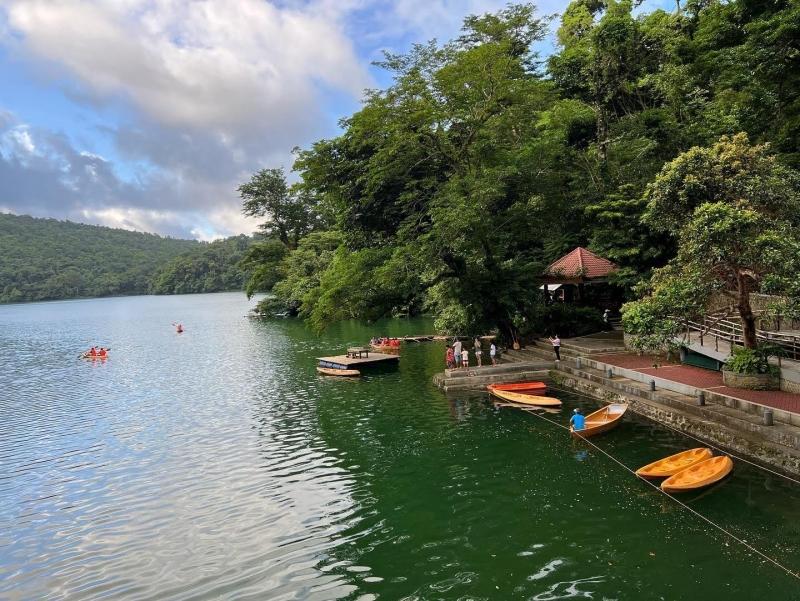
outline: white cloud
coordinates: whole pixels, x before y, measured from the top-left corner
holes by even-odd
[[[72,0],[10,0],[7,10],[9,25],[21,38],[22,47],[34,56],[59,65],[78,78],[86,92],[102,98],[125,98],[154,121],[167,126],[212,129],[226,135],[270,120],[301,119],[316,103],[316,81],[356,96],[369,84],[368,76],[336,20],[327,12],[325,20],[310,9],[282,9],[262,0],[129,0],[101,3]]]
[[[112,107],[100,134],[89,118],[85,140],[103,136],[112,147],[111,158],[98,156],[62,133],[22,122],[0,106],[0,176],[13,184],[0,188],[0,204],[16,212],[80,219],[121,227],[204,238],[254,231],[256,223],[242,216],[235,188],[255,170],[267,166],[291,167],[290,149],[336,133],[336,116],[330,106],[334,99],[345,112],[356,107],[363,88],[373,85],[367,64],[383,46],[405,51],[410,41],[457,36],[464,15],[500,10],[506,0],[0,0],[0,44],[20,63],[38,68],[34,84],[43,87],[36,109],[47,111],[50,88],[58,88],[85,108]],[[540,0],[541,13],[563,10],[566,0]]]

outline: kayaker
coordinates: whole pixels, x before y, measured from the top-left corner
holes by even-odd
[[[183,327],[181,323],[176,323],[178,324],[172,324],[176,327],[176,331],[177,333],[181,333],[184,331]]]
[[[102,346],[97,354],[98,357],[107,357],[107,350],[103,347]]]
[[[93,356],[91,357],[97,356],[97,351],[95,347],[93,345],[87,354],[89,356]]]
[[[573,414],[570,420],[570,431],[579,431],[585,429],[585,418],[582,414],[580,408],[575,408]]]

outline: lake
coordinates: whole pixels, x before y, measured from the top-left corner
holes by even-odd
[[[351,381],[318,377],[314,359],[380,335],[423,334],[432,331],[431,320],[389,320],[376,324],[342,323],[319,337],[298,321],[245,319],[254,302],[237,293],[164,297],[132,297],[0,306],[0,599],[445,599],[749,600],[800,599],[798,582],[742,548],[580,441],[572,441],[564,431],[524,411],[494,407],[485,393],[443,395],[430,380],[443,366],[443,343],[406,344],[398,368]],[[681,497],[691,507],[797,571],[800,567],[800,487],[737,461],[733,476],[708,491]],[[595,441],[631,468],[692,446],[691,441],[633,415],[618,428]],[[595,407],[594,401],[559,392],[566,405],[560,414],[546,416],[565,424],[573,406]],[[92,344],[112,347],[108,361],[85,361],[76,356]],[[178,336],[170,324],[180,319],[187,331]]]

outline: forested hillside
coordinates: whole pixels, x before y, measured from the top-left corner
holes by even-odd
[[[209,244],[111,228],[0,213],[0,302],[15,302],[102,296],[143,294],[152,292],[165,294],[230,290],[241,289],[244,277],[236,264],[247,246],[249,238],[241,236]]]
[[[174,259],[157,270],[152,279],[150,291],[155,294],[178,294],[216,292],[243,289],[247,273],[239,264],[251,243],[252,237],[241,235],[200,245]]]

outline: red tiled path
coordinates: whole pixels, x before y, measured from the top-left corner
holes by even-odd
[[[671,381],[692,386],[728,396],[795,413],[800,413],[800,395],[782,391],[760,391],[731,388],[724,385],[722,379],[722,373],[691,366],[665,362],[662,358],[646,355],[642,356],[627,354],[608,354],[592,356],[592,358],[604,363],[659,377]],[[654,368],[653,363],[657,363],[660,367]]]

